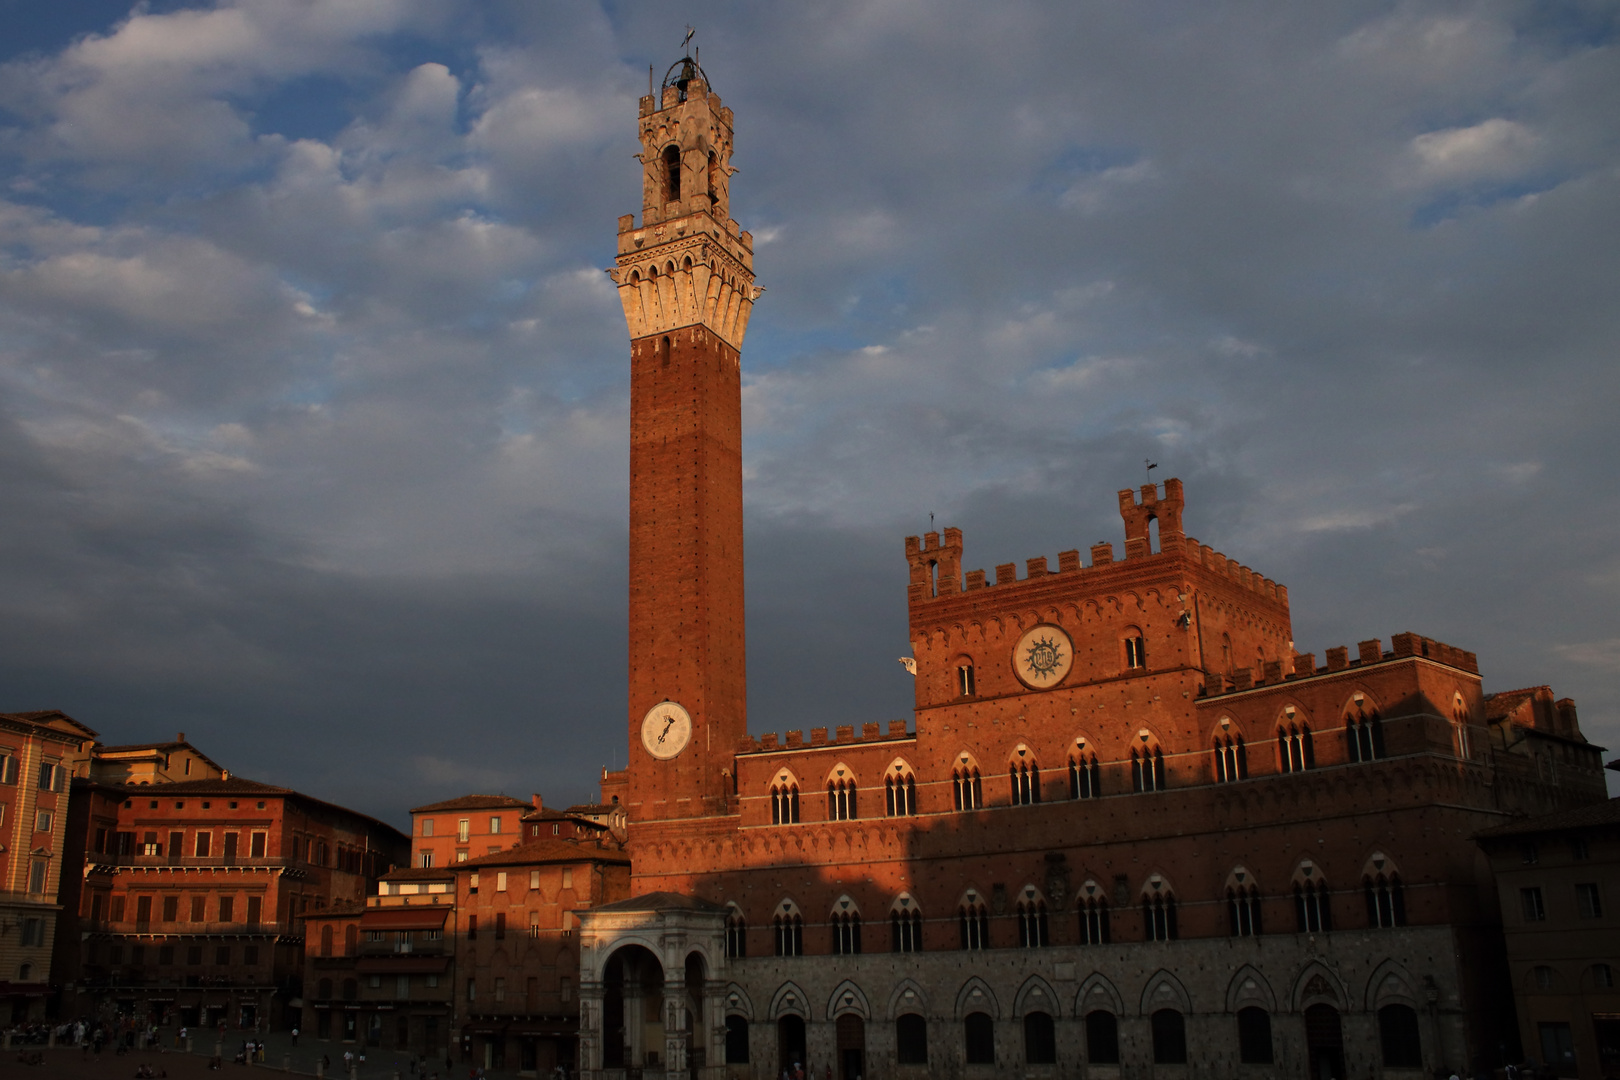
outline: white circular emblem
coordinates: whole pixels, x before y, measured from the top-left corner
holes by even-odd
[[[1013,665],[1016,676],[1026,685],[1035,689],[1046,689],[1059,684],[1070,671],[1073,661],[1073,647],[1069,636],[1058,626],[1042,624],[1030,629],[1021,636],[1013,651]]]
[[[689,743],[692,733],[692,721],[688,712],[678,702],[664,701],[652,707],[646,714],[642,724],[641,735],[644,746],[651,755],[661,760],[671,759],[680,753]]]

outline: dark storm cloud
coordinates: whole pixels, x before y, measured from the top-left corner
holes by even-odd
[[[705,66],[738,121],[734,214],[754,231],[762,285],[745,352],[751,726],[757,731],[899,718],[909,708],[902,538],[937,522],[963,526],[975,568],[1120,538],[1113,491],[1142,482],[1144,457],[1188,482],[1188,531],[1290,586],[1299,647],[1312,651],[1411,628],[1479,652],[1489,691],[1543,680],[1580,701],[1589,735],[1620,742],[1616,442],[1620,186],[1614,20],[1581,5],[1196,5],[960,4],[703,5],[678,19],[657,5],[241,3],[138,11],[123,22],[33,29],[33,51],[0,65],[0,440],[8,530],[0,546],[7,708],[64,707],[116,742],[189,734],[230,767],[394,818],[411,803],[480,788],[589,799],[597,766],[624,762],[626,373],[623,321],[606,275],[617,215],[639,209],[634,100],[673,58],[686,19],[699,26]]]

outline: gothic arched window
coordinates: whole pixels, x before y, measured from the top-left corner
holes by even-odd
[[[983,807],[982,783],[979,769],[964,755],[952,772],[954,803],[956,810],[975,810]]]
[[[1246,753],[1244,742],[1241,734],[1224,733],[1215,736],[1213,752],[1216,779],[1218,783],[1226,783],[1247,778]]]
[[[975,896],[971,896],[959,907],[959,927],[962,950],[981,950],[989,947],[988,920],[988,911],[984,904]]]

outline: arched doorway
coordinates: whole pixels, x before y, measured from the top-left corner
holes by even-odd
[[[627,945],[611,954],[604,969],[602,1021],[602,1058],[604,1068],[637,1068],[661,1065],[664,1048],[663,966],[651,951],[640,945]]]
[[[777,1024],[779,1055],[779,1068],[791,1069],[796,1065],[802,1065],[806,1058],[806,1031],[804,1019],[794,1013],[781,1016]]]
[[[1309,1006],[1304,1012],[1310,1080],[1345,1080],[1342,1031],[1339,1011],[1326,1003]]]
[[[836,1018],[837,1057],[840,1080],[856,1080],[866,1074],[864,1059],[865,1041],[864,1020],[859,1016],[849,1012]]]

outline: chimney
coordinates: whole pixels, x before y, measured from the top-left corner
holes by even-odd
[[[531,800],[533,808],[535,811],[543,810],[543,802],[541,794],[537,793],[533,793],[531,796]]]
[[[184,731],[177,733],[176,742],[181,743],[186,743],[186,737]]]

